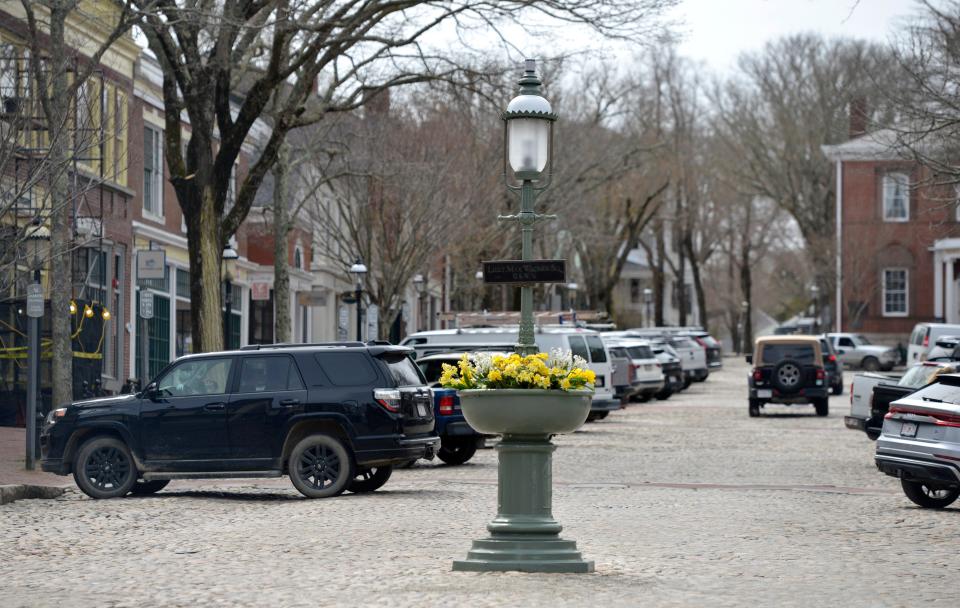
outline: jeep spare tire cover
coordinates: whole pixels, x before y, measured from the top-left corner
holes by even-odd
[[[790,359],[784,359],[777,364],[774,368],[772,376],[772,384],[782,393],[793,393],[799,391],[802,386],[802,369],[801,365],[798,361]]]

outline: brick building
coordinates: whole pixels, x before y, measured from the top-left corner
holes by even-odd
[[[906,341],[915,323],[925,321],[960,322],[960,303],[957,281],[960,276],[960,208],[956,189],[937,184],[936,175],[897,152],[895,132],[887,130],[859,134],[853,120],[853,137],[847,142],[822,148],[828,158],[835,163],[836,198],[836,237],[837,257],[836,328],[841,331],[855,331],[875,336],[887,342]]]

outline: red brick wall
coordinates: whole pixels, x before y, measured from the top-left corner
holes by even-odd
[[[928,250],[936,240],[960,233],[960,226],[957,222],[953,199],[945,190],[929,185],[930,175],[913,164],[900,162],[842,162],[843,172],[842,243],[843,251],[843,330],[875,334],[908,334],[916,322],[934,320],[934,293],[933,254]],[[883,222],[882,195],[882,178],[889,172],[902,172],[910,176],[911,185],[909,222]],[[908,317],[887,317],[883,316],[882,268],[905,267],[909,270],[908,301]],[[848,305],[855,301],[867,301],[867,309],[857,322]]]

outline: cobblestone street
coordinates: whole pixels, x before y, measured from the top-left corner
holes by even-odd
[[[667,401],[633,405],[572,435],[556,439],[554,513],[587,558],[596,561],[595,575],[474,574],[450,572],[451,561],[465,556],[472,540],[482,536],[496,506],[496,454],[484,449],[467,466],[447,467],[435,462],[396,472],[381,492],[307,501],[285,479],[175,482],[157,496],[93,502],[74,489],[55,500],[24,500],[0,507],[0,596],[3,606],[294,606],[298,605],[469,606],[595,605],[600,606],[958,606],[960,598],[956,583],[960,508],[939,512],[917,508],[904,497],[896,481],[875,471],[872,441],[842,426],[850,395],[832,397],[830,417],[816,418],[811,406],[771,406],[761,419],[747,418],[745,363],[727,358],[725,369]]]

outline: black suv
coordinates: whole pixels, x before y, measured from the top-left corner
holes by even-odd
[[[753,369],[749,377],[749,407],[748,412],[751,417],[759,416],[760,410],[766,403],[795,404],[813,403],[817,416],[828,416],[828,390],[826,372],[818,338],[811,336],[791,336],[780,335],[757,338],[753,355],[747,355],[747,362],[753,364]]]
[[[79,488],[94,499],[159,492],[173,478],[277,477],[288,474],[294,486],[308,498],[336,496],[344,491],[369,492],[381,487],[391,475],[392,465],[434,456],[440,440],[435,432],[431,392],[411,357],[412,349],[380,343],[345,342],[321,344],[253,346],[234,351],[185,356],[170,364],[141,393],[74,403],[50,412],[41,434],[42,469],[62,475],[73,474]]]

